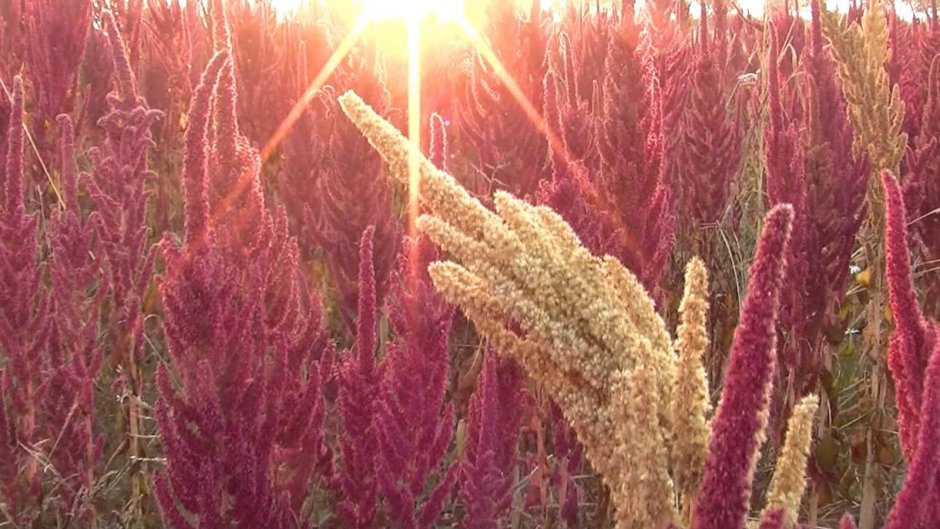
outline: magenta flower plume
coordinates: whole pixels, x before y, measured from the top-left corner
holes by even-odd
[[[24,168],[25,164],[24,139],[24,88],[22,79],[18,76],[13,79],[13,98],[8,127],[2,149],[5,153],[4,164],[0,169],[0,187],[3,191],[3,200],[0,205],[0,248],[5,249],[0,264],[0,333],[8,342],[4,348],[14,360],[12,366],[25,369],[39,360],[28,352],[34,339],[30,334],[39,330],[33,326],[40,315],[33,312],[40,289],[41,271],[37,264],[37,215],[27,215],[24,192]],[[24,378],[28,370],[20,373]]]
[[[363,233],[360,244],[358,315],[356,323],[356,339],[352,349],[348,351],[339,369],[337,403],[342,432],[337,441],[340,458],[338,470],[330,485],[341,500],[337,506],[339,515],[347,527],[359,529],[372,528],[377,511],[378,497],[378,485],[376,480],[375,455],[377,444],[376,421],[380,396],[380,374],[375,365],[377,338],[376,324],[377,320],[375,269],[373,259],[373,239],[376,229],[370,225]]]
[[[806,250],[803,254],[808,270],[805,276],[805,306],[814,310],[805,310],[807,341],[812,342],[814,334],[819,335],[825,328],[834,324],[836,311],[843,298],[858,231],[866,215],[866,196],[870,170],[867,154],[856,155],[853,148],[854,132],[847,113],[845,99],[835,74],[835,65],[826,48],[821,26],[821,9],[818,0],[812,0],[811,5],[812,15],[809,46],[805,46],[803,63],[806,73],[802,89],[805,96],[804,122],[808,139],[805,149],[807,191],[806,218],[803,222]]]
[[[75,158],[75,132],[73,122],[67,114],[56,116],[60,131],[59,156],[61,172],[60,176],[61,184],[60,192],[66,209],[74,210],[78,208],[78,169]]]
[[[887,283],[891,309],[895,324],[895,329],[891,336],[888,351],[888,364],[895,382],[901,443],[906,460],[912,462],[917,450],[921,417],[920,412],[924,401],[925,381],[924,377],[930,355],[937,341],[936,327],[925,319],[920,309],[914,289],[908,246],[907,219],[900,184],[890,172],[884,171],[881,176],[885,194],[886,212],[885,245]]]
[[[785,90],[781,84],[779,60],[780,46],[777,30],[774,26],[770,26],[770,48],[768,62],[768,106],[769,120],[764,132],[766,177],[768,198],[772,204],[789,203],[794,207],[795,221],[799,224],[799,217],[805,211],[806,193],[806,177],[803,162],[801,139],[795,122],[790,122],[785,114],[783,98]],[[797,239],[795,231],[791,236],[791,245],[799,247],[802,240]]]
[[[897,86],[904,106],[904,122],[901,130],[907,133],[910,139],[919,136],[926,84],[921,66],[921,55],[932,57],[934,53],[921,49],[917,26],[904,21],[895,10],[888,10],[888,45],[890,52],[890,57],[885,66],[891,83]]]
[[[486,349],[479,381],[470,401],[464,458],[461,464],[460,496],[465,512],[461,525],[464,529],[498,529],[501,515],[510,507],[512,499],[512,488],[515,482],[515,458],[519,423],[523,407],[519,405],[523,397],[523,375],[521,369],[510,360],[499,358],[494,350]]]
[[[553,76],[561,89],[557,91],[554,102],[544,100],[543,105],[556,104],[556,114],[552,126],[557,127],[558,135],[561,139],[566,156],[580,161],[593,170],[597,165],[597,150],[595,144],[595,128],[592,105],[592,93],[582,94],[578,87],[578,77],[576,73],[582,71],[581,66],[575,59],[572,40],[566,33],[562,33],[558,39],[561,64],[553,67],[546,75]],[[549,145],[549,149],[559,149],[562,145]]]
[[[218,84],[216,88],[213,103],[215,119],[215,125],[213,133],[216,143],[216,150],[220,163],[232,163],[236,160],[238,143],[240,139],[240,134],[237,119],[237,93],[235,87],[234,65],[232,61],[227,61],[220,72]],[[233,187],[231,182],[221,182],[225,190]],[[224,48],[216,52],[227,52],[231,57],[231,50]]]
[[[210,12],[211,16],[210,22],[214,48],[215,53],[226,51],[232,59],[224,65],[219,76],[218,86],[216,87],[213,105],[216,118],[213,134],[216,139],[217,153],[220,163],[231,164],[236,160],[236,146],[240,136],[237,121],[237,99],[232,42],[227,16],[224,4],[221,0],[212,0]],[[224,193],[233,187],[231,182],[220,182]],[[219,171],[225,173],[229,171]]]
[[[185,138],[185,151],[183,163],[183,180],[185,219],[185,242],[192,243],[207,235],[209,212],[207,189],[208,161],[208,133],[211,117],[211,97],[216,85],[221,70],[229,59],[228,53],[223,51],[216,54],[210,62],[203,74],[199,84],[196,89],[190,106],[189,123]]]
[[[126,47],[122,36],[113,15],[110,11],[105,11],[102,16],[107,32],[113,59],[114,76],[117,87],[117,91],[112,97],[111,103],[118,103],[125,108],[132,108],[138,105],[138,95],[137,80],[126,53]]]
[[[935,343],[930,358],[924,379],[923,397],[919,415],[919,428],[916,448],[912,459],[908,459],[907,475],[901,490],[896,498],[894,506],[889,514],[886,529],[930,528],[940,526],[940,508],[936,500],[940,495],[940,343]]]
[[[692,87],[687,74],[695,61],[690,60],[694,51],[689,45],[690,41],[679,26],[679,20],[683,16],[679,9],[687,9],[680,4],[675,6],[676,17],[672,18],[673,3],[669,1],[655,0],[646,5],[650,21],[647,27],[646,37],[641,43],[659,78],[663,101],[664,171],[667,184],[675,188],[680,181],[680,172],[684,163],[684,122],[686,104]],[[633,17],[633,1],[627,0],[623,4],[630,7],[623,10],[622,18]],[[680,190],[676,190],[674,198],[678,201],[682,199]]]
[[[89,196],[101,221],[97,235],[100,240],[99,248],[106,264],[106,281],[115,310],[107,327],[113,341],[126,346],[112,348],[112,358],[119,361],[133,357],[142,352],[144,343],[141,301],[151,279],[154,254],[148,228],[148,182],[155,175],[147,168],[153,141],[150,128],[163,117],[162,112],[150,108],[138,94],[133,72],[119,30],[110,13],[104,13],[104,20],[110,46],[111,65],[116,88],[106,99],[110,110],[96,122],[104,137],[101,145],[88,152],[92,162],[91,177],[83,180]]]
[[[96,435],[96,411],[93,395],[94,385],[102,363],[103,349],[98,340],[98,328],[103,302],[108,292],[107,288],[94,288],[101,280],[101,256],[96,235],[101,217],[96,211],[83,218],[77,195],[78,170],[76,165],[74,128],[68,114],[57,117],[60,127],[60,171],[64,208],[55,212],[50,220],[46,234],[50,251],[48,266],[52,289],[50,313],[54,323],[49,337],[46,355],[48,369],[43,382],[48,389],[46,398],[40,400],[41,415],[49,435],[60,436],[57,448],[48,458],[61,475],[75,476],[85,491],[94,487],[97,465],[104,446],[104,436]],[[77,505],[81,495],[79,489],[68,487],[60,492],[62,505]],[[95,515],[85,510],[91,504],[82,502],[81,515]]]
[[[612,33],[606,50],[602,108],[596,109],[601,115],[597,146],[605,166],[627,168],[626,164],[640,165],[633,170],[639,171],[643,170],[645,140],[644,135],[643,116],[649,108],[646,104],[647,91],[644,86],[646,72],[642,63],[642,56],[637,47],[637,29],[633,22],[631,4],[629,18],[621,20],[624,31]],[[628,174],[625,178],[646,176]],[[645,195],[650,192],[644,189]]]
[[[94,124],[110,110],[108,98],[112,91],[114,67],[114,58],[111,51],[112,47],[106,25],[92,28],[88,36],[83,68],[83,83],[85,87],[83,107],[81,115],[75,125],[77,130],[81,131],[94,132]],[[85,127],[86,123],[93,126]]]
[[[754,465],[764,434],[769,395],[775,370],[776,320],[794,209],[788,205],[778,205],[767,214],[754,259],[749,271],[750,280],[741,311],[740,322],[735,331],[720,404],[713,421],[708,456],[694,511],[694,529],[722,529],[743,527],[749,504]]]
[[[827,249],[831,247],[828,272],[823,275],[831,289],[843,289],[855,236],[865,215],[865,194],[870,171],[867,156],[863,154],[856,156],[853,151],[854,131],[848,116],[843,93],[835,77],[834,64],[825,47],[821,28],[819,0],[812,0],[811,46],[807,47],[806,67],[811,109],[807,116],[816,148],[807,153],[809,178],[822,181],[831,180],[829,186],[818,185],[818,190],[810,197],[819,211],[833,211],[832,216],[821,225],[821,240],[826,240]],[[831,293],[826,298],[838,297]],[[830,189],[839,189],[837,194]]]
[[[363,233],[360,245],[359,281],[360,285],[357,311],[359,316],[356,323],[356,340],[355,351],[361,373],[365,374],[374,371],[375,353],[377,342],[376,330],[377,318],[376,284],[373,257],[375,228],[369,225]]]
[[[350,334],[354,334],[358,294],[359,244],[362,233],[369,226],[375,226],[374,253],[377,304],[381,305],[385,297],[401,238],[400,227],[393,209],[393,197],[389,180],[383,177],[381,159],[351,123],[344,119],[333,119],[340,113],[333,88],[327,87],[316,95],[286,140],[284,147],[284,168],[279,176],[284,201],[291,215],[293,233],[299,236],[304,259],[313,259],[322,254],[330,279],[339,292],[336,300],[342,320]],[[337,72],[341,85],[353,88],[381,111],[386,108],[389,96],[383,84],[371,74],[367,64],[356,64],[355,69]]]
[[[223,50],[231,51],[232,47],[231,35],[224,0],[211,0],[209,6],[210,22],[210,33],[214,50],[216,52]]]
[[[91,0],[77,0],[65,2],[54,0],[31,0],[23,3],[22,23],[26,32],[25,59],[24,63],[35,94],[37,123],[44,127],[46,123],[52,125],[56,116],[62,113],[72,113],[77,93],[77,82],[89,31],[92,26],[92,14],[95,3]]]
[[[549,163],[552,179],[539,182],[537,196],[539,201],[547,205],[560,214],[573,229],[584,245],[596,255],[615,253],[614,248],[615,235],[620,234],[611,213],[599,208],[599,194],[589,176],[588,171],[582,161],[570,157],[564,146],[551,144],[549,139]],[[553,72],[547,72],[543,80],[544,94],[543,93],[545,121],[550,124],[552,130],[557,132],[561,128],[560,97],[557,80]]]
[[[42,437],[37,408],[43,400],[43,349],[49,336],[48,300],[42,293],[42,268],[38,263],[37,214],[27,214],[23,189],[24,169],[24,89],[22,80],[18,75],[13,81],[12,102],[7,129],[1,149],[5,154],[0,171],[0,186],[4,194],[0,205],[0,319],[0,416],[5,426],[0,434],[0,500],[7,504],[20,522],[28,509],[34,508],[40,497],[40,477],[31,455],[19,447],[31,446]]]
[[[647,289],[656,297],[660,279],[667,270],[667,264],[674,242],[675,217],[672,193],[666,180],[666,173],[663,95],[657,73],[651,62],[646,62],[631,33],[636,31],[631,20],[620,22],[626,29],[612,34],[607,48],[601,108],[594,110],[599,113],[597,146],[601,160],[598,180],[603,191],[600,195],[603,209],[612,210],[618,230],[617,244],[610,253],[620,259],[624,265],[636,274]]]
[[[495,189],[506,189],[518,196],[533,195],[537,190],[541,172],[533,169],[542,165],[547,155],[545,137],[518,103],[507,86],[482,57],[475,57],[468,80],[466,93],[461,95],[457,121],[463,136],[473,148],[471,161],[481,176],[477,181],[462,182],[474,195],[489,196]],[[484,30],[491,38],[491,47],[508,72],[528,72],[527,77],[517,80],[525,97],[538,109],[543,105],[541,82],[546,72],[545,54],[549,38],[542,12],[535,3],[529,19],[517,17],[514,4],[507,2],[494,2],[487,9],[487,26]]]
[[[227,52],[230,59],[222,66],[212,98],[213,125],[208,133],[211,140],[212,149],[208,156],[207,198],[209,209],[210,229],[215,232],[215,243],[235,261],[243,261],[253,259],[265,244],[262,236],[271,229],[265,206],[260,176],[261,158],[240,131],[238,121],[238,106],[239,96],[236,84],[234,52],[226,11],[222,0],[213,0],[211,12],[211,26],[216,53]]]
[[[325,200],[319,183],[328,174],[323,165],[328,153],[329,126],[333,118],[335,94],[332,88],[328,86],[316,94],[281,145],[283,163],[277,177],[279,196],[287,211],[291,222],[291,233],[297,236],[303,261],[313,260],[323,247],[317,238],[320,228],[319,203]]]
[[[454,411],[451,403],[447,402],[447,389],[449,377],[449,334],[454,312],[435,291],[427,271],[428,264],[438,259],[438,254],[430,240],[423,238],[406,241],[399,262],[398,274],[389,301],[389,314],[396,336],[387,346],[381,367],[382,379],[381,398],[377,407],[376,427],[379,444],[376,453],[376,473],[384,500],[386,517],[397,527],[428,529],[434,524],[451,496],[458,474],[456,465],[447,465],[445,457],[452,440],[454,421]]]
[[[22,77],[18,76],[14,78],[12,94],[12,105],[9,118],[9,126],[6,133],[4,149],[4,165],[0,187],[3,193],[1,199],[7,215],[25,216],[25,206],[23,194],[24,190],[24,151],[25,135],[23,126],[24,122],[24,90]]]
[[[318,28],[322,20],[312,23],[309,29],[304,29],[303,44],[297,36],[285,37],[292,34],[284,31],[286,25],[272,4],[267,2],[233,1],[222,2],[227,20],[232,47],[235,78],[239,87],[238,109],[243,132],[254,142],[264,142],[272,136],[281,120],[271,116],[283,116],[289,111],[292,96],[296,94],[294,85],[285,73],[299,61],[307,59],[292,55],[299,44],[309,50],[316,49],[315,37],[311,38],[313,33],[327,30],[322,26]],[[213,37],[215,45],[219,46],[224,39]],[[332,43],[322,47],[333,52]],[[324,64],[317,58],[309,64]]]
[[[940,121],[940,57],[930,54],[931,60],[925,82],[926,88],[926,95],[919,135],[916,139],[916,148],[908,151],[909,158],[907,171],[904,175],[904,194],[909,218],[916,218],[917,234],[924,250],[924,260],[932,262],[940,257],[940,214],[935,213],[940,206]],[[940,317],[940,273],[931,267],[924,271],[923,287],[925,292],[924,307],[935,318]],[[929,34],[936,42],[932,48],[940,52],[940,27],[934,22]],[[909,112],[905,108],[905,116]]]
[[[699,47],[696,51],[691,79],[692,85],[685,135],[686,172],[687,181],[683,182],[685,192],[683,203],[696,223],[705,224],[717,222],[724,212],[730,199],[731,185],[741,158],[741,144],[738,126],[728,114],[727,108],[730,97],[725,83],[722,59],[725,39],[719,30],[717,21],[723,18],[716,17],[716,42],[710,45],[708,34],[706,8],[702,3],[701,28],[699,35]]]
[[[313,239],[319,247],[333,282],[339,291],[338,299],[339,313],[351,334],[354,330],[359,286],[358,277],[361,234],[369,225],[374,227],[374,269],[376,284],[376,303],[381,306],[387,292],[401,237],[401,229],[393,208],[393,195],[390,180],[384,177],[381,158],[349,120],[330,118],[323,136],[314,136],[315,148],[324,154],[320,161],[299,175],[304,181],[298,185],[312,187],[316,192],[310,205],[313,223]],[[338,85],[354,89],[381,111],[390,109],[389,95],[384,84],[370,72],[370,63],[355,64],[356,71],[337,71]],[[331,116],[340,116],[339,105],[334,97],[326,101]]]
[[[167,119],[159,135],[162,141],[158,141],[159,146],[174,147],[178,139],[176,126],[182,117],[194,86],[189,80],[190,68],[194,65],[193,40],[187,26],[187,2],[148,2],[145,8],[146,15],[143,32],[145,59],[141,65],[142,77],[144,81],[141,86],[142,94],[153,107],[163,109],[167,115]]]
[[[793,286],[781,294],[780,327],[784,346],[779,354],[781,387],[793,388],[791,396],[783,391],[777,391],[773,398],[771,417],[773,443],[779,442],[781,418],[790,415],[785,410],[796,401],[796,395],[815,389],[816,367],[813,363],[812,349],[808,347],[811,337],[806,335],[806,314],[814,309],[806,303],[807,294],[804,290],[808,274],[823,272],[809,269],[808,231],[820,212],[810,212],[807,203],[808,185],[802,139],[798,121],[789,117],[784,108],[785,88],[782,84],[780,62],[780,38],[776,25],[770,25],[770,47],[768,55],[768,119],[764,129],[764,158],[767,199],[770,205],[789,204],[793,207],[794,217],[786,262],[786,283]]]
[[[210,163],[210,154],[219,152],[221,139],[206,140],[211,119],[227,119],[210,111],[210,99],[229,56],[223,50],[209,64],[191,106],[183,169],[184,187],[190,189],[185,206],[187,236],[181,250],[166,239],[162,242],[167,271],[160,284],[164,313],[164,330],[172,368],[179,381],[175,385],[166,366],[158,368],[157,383],[160,398],[154,411],[166,459],[166,470],[155,477],[154,488],[163,519],[174,527],[295,527],[292,510],[303,504],[311,480],[330,477],[332,456],[324,443],[322,427],[324,416],[321,388],[332,370],[332,345],[321,335],[319,303],[300,281],[296,242],[288,235],[286,214],[281,210],[269,212],[259,198],[249,212],[263,243],[237,252],[230,243],[241,240],[242,226],[208,216],[206,183],[218,166]],[[240,167],[255,182],[258,178],[259,164],[246,163]],[[245,147],[237,153],[257,162],[257,153]]]

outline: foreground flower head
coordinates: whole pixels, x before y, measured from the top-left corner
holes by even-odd
[[[420,193],[430,211],[419,219],[419,228],[452,258],[429,265],[430,278],[446,300],[457,305],[491,344],[520,363],[530,377],[550,391],[612,493],[618,528],[687,525],[678,513],[673,478],[678,476],[683,494],[696,498],[695,527],[744,527],[754,463],[765,434],[768,396],[774,371],[777,308],[794,208],[782,204],[768,212],[751,273],[751,280],[733,346],[722,402],[710,433],[704,425],[708,407],[702,371],[696,365],[707,342],[704,327],[706,280],[703,264],[695,259],[689,266],[679,345],[682,360],[677,362],[671,338],[653,302],[636,277],[615,258],[594,256],[585,248],[569,225],[550,208],[532,205],[500,191],[494,195],[494,213],[417,152],[401,134],[352,92],[339,98],[344,111],[390,166],[392,176],[407,183],[409,156],[419,156]],[[773,520],[790,520],[803,490],[798,469],[805,465],[805,427],[814,407],[809,401],[794,418],[792,447],[777,481]],[[692,422],[677,419],[681,409],[699,415]],[[702,477],[697,494],[687,491]],[[707,458],[703,450],[710,436]]]

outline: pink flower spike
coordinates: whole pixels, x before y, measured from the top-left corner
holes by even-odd
[[[782,509],[774,509],[766,514],[758,527],[760,529],[784,529],[785,516],[785,511]]]
[[[209,213],[207,191],[208,165],[208,130],[211,111],[211,97],[219,76],[220,71],[229,59],[228,53],[223,51],[216,54],[207,67],[194,94],[189,113],[189,123],[185,137],[185,151],[183,165],[184,210],[185,214],[185,239],[187,243],[196,241],[205,235]]]
[[[857,529],[854,519],[849,513],[845,513],[840,521],[839,529]]]
[[[25,207],[23,194],[24,160],[24,130],[23,126],[24,114],[24,94],[23,81],[20,76],[16,76],[13,83],[12,98],[12,106],[9,119],[9,127],[6,138],[6,151],[4,155],[5,164],[2,184],[8,214],[25,215]]]
[[[918,440],[913,458],[908,461],[908,468],[903,487],[896,498],[894,507],[889,514],[886,529],[930,528],[940,526],[940,509],[937,505],[937,498],[940,493],[940,342],[934,346],[926,373],[922,407],[920,410]]]
[[[709,453],[694,513],[694,529],[725,529],[743,527],[748,510],[754,467],[758,450],[764,438],[769,395],[775,370],[776,323],[782,279],[793,217],[792,206],[785,204],[776,206],[767,214],[754,261],[749,270],[750,280],[733,341],[720,405],[713,420]]]
[[[919,307],[914,288],[908,248],[907,219],[899,181],[888,171],[883,171],[881,177],[885,194],[886,212],[885,233],[886,279],[895,329],[890,340],[888,352],[888,363],[896,386],[900,436],[905,457],[910,464],[915,454],[919,428],[921,403],[924,390],[924,377],[930,353],[936,341],[936,331],[925,319]]]
[[[125,43],[113,15],[110,11],[105,11],[103,15],[104,23],[106,27],[114,65],[114,74],[118,87],[117,92],[124,105],[130,108],[137,105],[138,91],[136,78],[127,55]]]

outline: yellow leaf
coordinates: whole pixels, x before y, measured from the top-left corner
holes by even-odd
[[[865,268],[867,269],[863,270],[855,275],[855,279],[857,283],[866,287],[870,285],[871,277],[872,272],[870,268]]]

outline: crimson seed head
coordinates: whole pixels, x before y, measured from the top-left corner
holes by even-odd
[[[708,456],[695,507],[694,529],[721,529],[743,526],[748,509],[754,468],[758,450],[764,438],[766,412],[776,365],[776,329],[778,308],[793,217],[792,205],[776,205],[766,216],[753,263],[749,271],[750,280],[741,310],[740,321],[735,331],[719,407],[713,420]]]
[[[896,387],[901,442],[905,457],[909,462],[913,459],[917,448],[925,386],[925,374],[930,356],[937,341],[935,325],[925,320],[919,306],[914,288],[908,247],[907,219],[899,181],[888,171],[883,171],[881,176],[885,197],[885,236],[886,278],[892,314],[895,322],[895,328],[889,343],[888,362]]]

